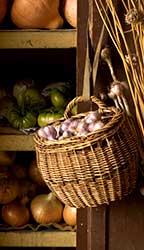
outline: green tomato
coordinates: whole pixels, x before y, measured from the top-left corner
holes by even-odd
[[[42,95],[41,95],[37,89],[33,88],[27,88],[26,91],[21,94],[17,97],[17,102],[20,107],[26,107],[27,105],[27,108],[31,109],[32,106],[33,110],[35,110],[35,111],[40,109],[45,106],[45,100]]]
[[[41,113],[38,115],[37,122],[40,127],[43,127],[63,117],[63,114],[59,113],[51,113],[43,112],[45,113]]]
[[[8,120],[9,122],[12,126],[13,127],[17,129],[25,129],[35,127],[36,125],[37,120],[35,115],[33,113],[29,112],[27,112],[23,115],[19,112],[20,111],[16,109],[9,111]]]
[[[65,98],[63,94],[59,91],[57,89],[53,89],[55,90],[51,91],[50,98],[52,103],[54,107],[58,108],[62,108],[66,106],[67,103]]]
[[[19,107],[23,107],[24,103],[24,93],[22,93],[18,95],[17,98],[17,103]]]
[[[38,103],[41,101],[41,95],[37,89],[33,88],[27,88],[27,90],[26,90],[24,95],[25,101],[25,103],[29,104],[33,104]]]

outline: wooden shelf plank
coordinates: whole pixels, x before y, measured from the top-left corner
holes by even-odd
[[[56,30],[0,30],[0,49],[19,49],[28,48],[32,49],[37,48],[75,48],[77,45],[77,34],[76,29],[58,29]]]
[[[18,130],[11,127],[0,127],[0,151],[33,151],[35,150],[33,138],[33,135],[27,135]]]
[[[55,230],[47,232],[48,231],[32,232],[28,231],[0,232],[0,246],[3,247],[76,247],[76,232],[72,232],[64,231],[66,232],[60,231],[53,231]]]
[[[0,137],[0,151],[34,151],[35,149],[33,140],[33,136],[31,135],[18,134],[12,135],[7,135],[1,134]]]

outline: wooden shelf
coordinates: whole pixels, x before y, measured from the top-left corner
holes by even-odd
[[[0,30],[0,49],[19,49],[28,48],[32,49],[41,48],[47,49],[46,48],[74,48],[77,46],[77,33],[76,29],[68,29],[46,30],[42,30],[38,29],[40,30]]]
[[[74,29],[63,29],[59,30],[0,30],[0,49],[31,49],[68,49],[77,47],[77,31]],[[76,232],[66,231],[61,231],[57,229],[45,229],[47,230],[36,231],[36,232],[28,230],[2,231],[0,233],[0,247],[55,247],[76,247]],[[33,139],[33,135],[26,135],[19,131],[12,128],[5,128],[0,128],[0,151],[35,151],[34,143]]]
[[[76,247],[76,232],[63,231],[55,230],[44,230],[39,232],[21,231],[1,232],[0,233],[0,247]]]

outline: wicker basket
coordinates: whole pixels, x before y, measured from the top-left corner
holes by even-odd
[[[78,208],[83,207],[95,207],[101,204],[108,204],[112,201],[119,200],[130,193],[135,188],[137,179],[138,169],[138,161],[139,157],[137,139],[135,129],[132,118],[127,116],[125,113],[113,107],[107,107],[100,102],[96,97],[92,96],[90,100],[98,105],[98,112],[101,112],[107,119],[107,123],[103,128],[84,136],[75,136],[61,140],[54,141],[50,141],[40,138],[36,132],[34,138],[36,153],[38,167],[44,180],[48,186],[64,204],[67,204]],[[68,104],[65,113],[65,118],[67,118],[70,113],[71,108],[78,102],[83,101],[83,97],[77,97]],[[81,117],[86,115],[86,113],[77,115],[74,117]],[[63,118],[56,123],[62,124]]]

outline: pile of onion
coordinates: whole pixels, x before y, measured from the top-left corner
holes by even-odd
[[[30,206],[31,212],[35,221],[40,224],[58,223],[62,220],[63,216],[63,205],[51,191],[49,194],[41,194],[34,197],[31,202]]]
[[[76,28],[77,26],[77,0],[62,0],[61,5],[61,10],[62,14],[66,20],[72,27]]]
[[[0,25],[2,23],[6,15],[8,6],[8,0],[0,0]]]
[[[76,226],[77,220],[77,208],[69,206],[70,205],[65,205],[63,211],[63,218],[66,224],[72,226]]]
[[[63,19],[60,15],[59,10],[59,0],[52,0],[54,1],[48,0],[14,0],[11,9],[11,19],[16,26],[20,28],[28,28],[26,29],[35,28],[41,28],[54,29],[59,28],[63,26]]]

